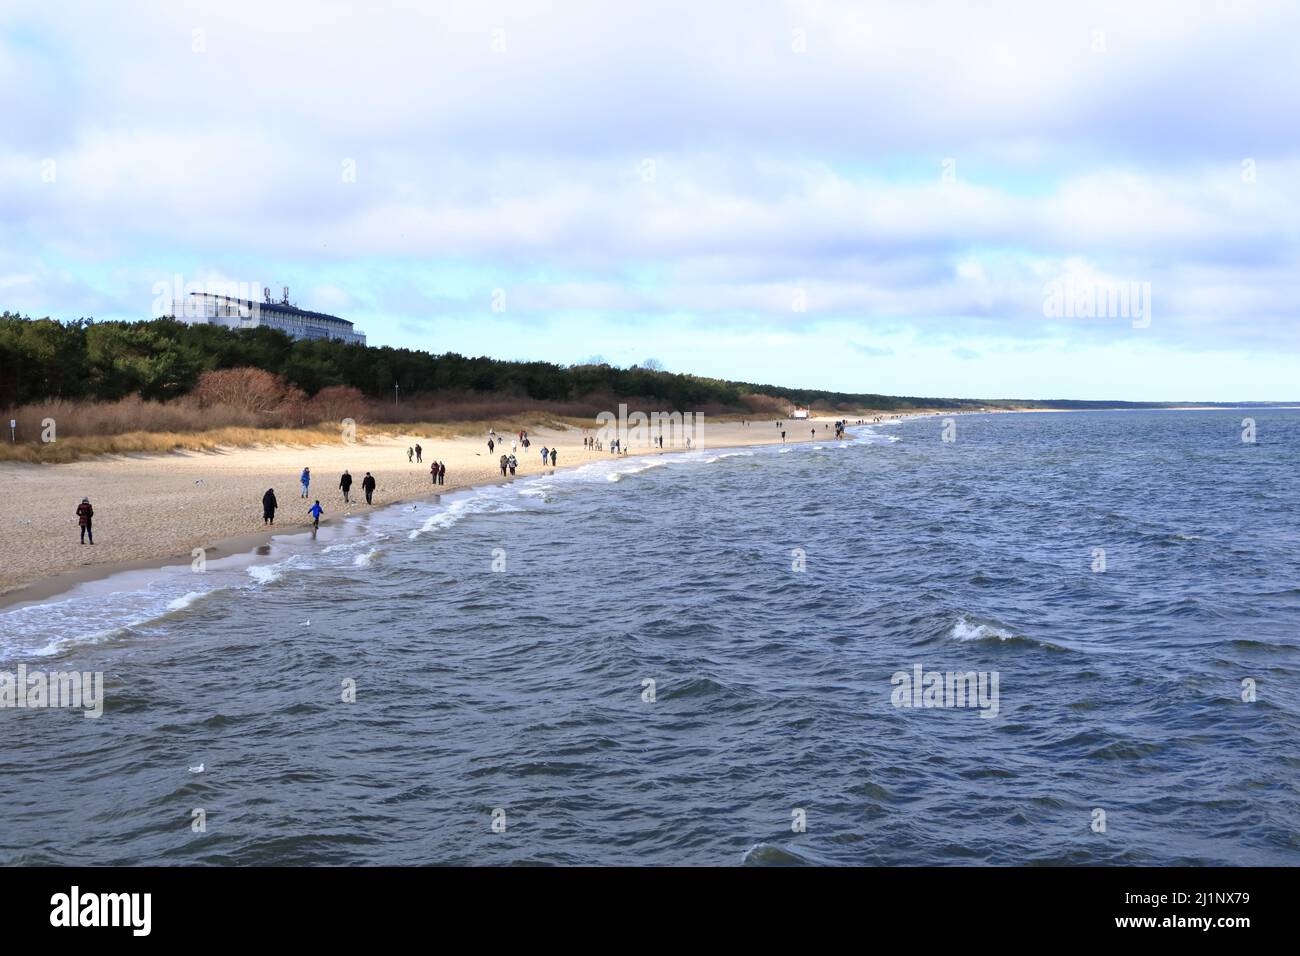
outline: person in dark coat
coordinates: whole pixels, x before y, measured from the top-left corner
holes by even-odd
[[[499,462],[502,477],[507,475],[509,461],[509,456],[505,454],[501,454]]]
[[[376,482],[371,473],[367,472],[366,473],[362,483],[362,488],[365,494],[366,501],[367,505],[372,503],[372,495],[376,488]]]
[[[81,543],[85,544],[88,537],[90,545],[94,545],[92,526],[93,508],[88,499],[84,497],[76,510],[76,514],[79,520]]]
[[[349,472],[346,469],[340,479],[339,488],[341,489],[345,504],[350,502],[349,494],[353,479]]]
[[[263,509],[264,525],[273,525],[275,512],[278,507],[278,502],[272,488],[267,490],[262,499]]]
[[[445,484],[445,478],[446,470],[445,461],[439,463],[438,484],[441,485]]]

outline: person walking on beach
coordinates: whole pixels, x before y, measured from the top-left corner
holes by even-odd
[[[431,484],[435,485],[438,483],[439,469],[439,463],[435,460],[431,465],[430,471],[431,477]]]
[[[92,528],[93,508],[88,499],[84,497],[76,510],[80,528],[81,542],[84,545],[89,537],[89,544],[94,545]]]
[[[541,462],[544,467],[548,463],[549,453],[549,449],[544,446],[541,450]]]
[[[786,433],[783,429],[783,431],[781,431],[781,437],[783,444],[786,443]]]
[[[422,447],[418,443],[414,446],[415,458],[415,463],[422,463]]]
[[[269,525],[273,526],[275,512],[278,507],[278,502],[274,493],[273,489],[268,489],[264,495],[262,500],[264,525]]]
[[[367,472],[363,478],[362,487],[365,495],[367,505],[372,503],[372,495],[376,488],[376,482],[371,473]]]
[[[495,443],[493,439],[489,437],[487,444],[490,454],[493,453],[495,447]]]
[[[509,462],[509,456],[505,454],[501,454],[499,461],[499,464],[502,476],[506,476]]]
[[[305,467],[301,473],[300,480],[302,489],[300,498],[307,498],[310,481],[310,471],[308,467]]]
[[[350,490],[353,480],[349,472],[345,470],[340,479],[339,487],[341,490],[345,503],[350,503]]]
[[[414,458],[414,449],[408,446],[408,463],[413,462]]]
[[[445,482],[446,466],[445,467],[445,461],[439,463],[438,478],[438,484],[442,486]]]
[[[512,439],[511,446],[511,450],[512,454],[517,451],[517,439]]]
[[[518,462],[515,455],[511,454],[508,459],[509,474],[512,476],[515,475]]]
[[[555,466],[557,462],[557,449],[552,448],[550,452],[550,462],[552,466]]]
[[[312,519],[313,530],[318,528],[321,515],[323,514],[323,509],[318,499],[315,502],[308,512]]]

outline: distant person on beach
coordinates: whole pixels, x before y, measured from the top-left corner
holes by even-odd
[[[490,454],[493,453],[495,447],[495,443],[493,439],[489,437],[487,444]]]
[[[90,545],[94,545],[92,528],[93,508],[88,499],[84,497],[76,510],[80,529],[81,543],[85,544],[88,537]]]
[[[783,444],[786,442],[786,433],[783,429],[783,431],[781,431],[781,437]]]
[[[317,528],[319,524],[320,518],[323,513],[323,509],[318,499],[309,510],[309,514],[312,518],[313,529]]]
[[[446,467],[444,462],[439,462],[438,484],[442,486],[445,482]]]
[[[414,458],[414,451],[412,447],[408,447],[408,463],[413,462]]]
[[[508,460],[509,472],[511,476],[515,475],[518,462],[515,455],[511,454]]]
[[[512,438],[511,447],[511,452],[513,453],[517,451],[517,446],[518,444],[517,439]]]
[[[549,453],[548,448],[544,446],[541,450],[541,454],[542,464],[544,466],[548,463]]]
[[[350,503],[350,489],[354,479],[346,469],[340,479],[339,487],[341,490],[345,503]]]
[[[431,484],[435,485],[438,483],[439,465],[437,461],[434,461],[431,465],[430,473],[431,475]]]
[[[309,468],[305,467],[302,472],[300,477],[301,487],[302,489],[300,497],[307,498],[310,481],[310,472]]]
[[[274,493],[273,489],[269,489],[264,495],[262,500],[263,510],[264,525],[273,525],[275,512],[278,507],[278,502]]]
[[[418,444],[414,445],[415,459],[415,463],[422,463],[422,447]]]
[[[552,448],[550,452],[550,462],[552,466],[555,466],[557,462],[557,449]]]
[[[363,478],[362,487],[365,495],[367,505],[372,503],[372,495],[376,488],[376,482],[371,473],[367,472]]]
[[[505,454],[501,454],[499,462],[502,477],[507,475],[509,463],[509,456]]]

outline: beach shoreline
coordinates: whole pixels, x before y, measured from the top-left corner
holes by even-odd
[[[0,516],[0,531],[21,541],[26,531],[32,547],[16,555],[0,573],[0,610],[54,601],[77,588],[129,571],[147,571],[191,563],[198,548],[206,561],[254,554],[282,536],[310,533],[312,524],[305,517],[307,503],[319,497],[327,512],[321,523],[327,526],[402,503],[429,501],[452,493],[578,467],[617,456],[583,449],[583,429],[529,431],[530,450],[517,449],[518,474],[503,479],[496,464],[500,446],[488,458],[485,436],[428,441],[420,464],[406,462],[406,449],[422,439],[415,436],[388,436],[348,446],[267,446],[38,465],[6,463],[0,466],[0,480],[40,486],[23,494],[37,517]],[[97,507],[95,530],[106,543],[104,515],[112,515],[122,500],[98,490],[111,474],[114,488],[130,488],[126,506],[131,519],[113,524],[110,535],[130,535],[129,545],[78,545],[76,520],[60,521],[62,510],[70,516],[85,489]],[[770,420],[706,422],[704,445],[692,451],[782,444],[779,428]],[[831,416],[786,421],[787,445],[834,441]],[[305,519],[258,527],[261,489],[268,480],[278,483],[281,520],[299,503]],[[380,484],[374,506],[356,503],[363,471],[344,459],[383,462],[373,469]],[[326,487],[304,499],[294,495],[298,460],[312,465],[314,488],[320,475]],[[209,509],[194,528],[169,524],[166,512],[198,503]],[[906,413],[876,412],[882,425],[916,418],[979,413],[920,410]],[[617,458],[642,458],[688,453],[686,447],[653,448],[647,444]],[[343,466],[356,478],[350,507],[343,505],[335,482]],[[432,460],[444,461],[448,470],[447,483],[433,490],[426,470]],[[558,449],[557,466],[537,464],[542,445]],[[218,500],[200,498],[216,487],[224,491]],[[818,435],[799,438],[802,429],[817,428]]]

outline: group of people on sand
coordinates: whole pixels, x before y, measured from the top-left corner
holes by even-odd
[[[445,484],[446,467],[445,462],[431,461],[430,472],[431,485],[440,485]],[[423,447],[417,443],[407,449],[408,463],[422,463]]]
[[[269,488],[263,496],[263,520],[265,526],[273,526],[276,512],[279,506],[274,490]],[[338,486],[345,504],[352,504],[351,491],[355,479],[346,468],[340,478]],[[377,481],[368,470],[360,483],[367,505],[373,504],[373,497],[377,488]],[[434,460],[430,466],[430,478],[433,485],[445,485],[446,463]],[[301,499],[309,498],[311,479],[310,468],[305,466],[300,476]],[[317,527],[324,511],[318,498],[308,510],[313,527]],[[412,463],[422,463],[423,447],[418,443],[407,449],[408,461]],[[84,526],[88,533],[90,519],[86,517]],[[89,502],[84,503],[89,509]]]
[[[273,526],[276,512],[280,506],[273,488],[268,488],[262,499],[264,526]],[[338,485],[345,503],[351,503],[351,490],[354,478],[346,468],[341,477]],[[378,484],[370,472],[366,472],[361,483],[367,504],[373,504],[373,496]],[[309,495],[311,479],[310,467],[305,467],[300,476],[301,492],[300,497],[306,499]],[[318,498],[307,511],[314,528],[318,527],[320,519],[324,511]]]

